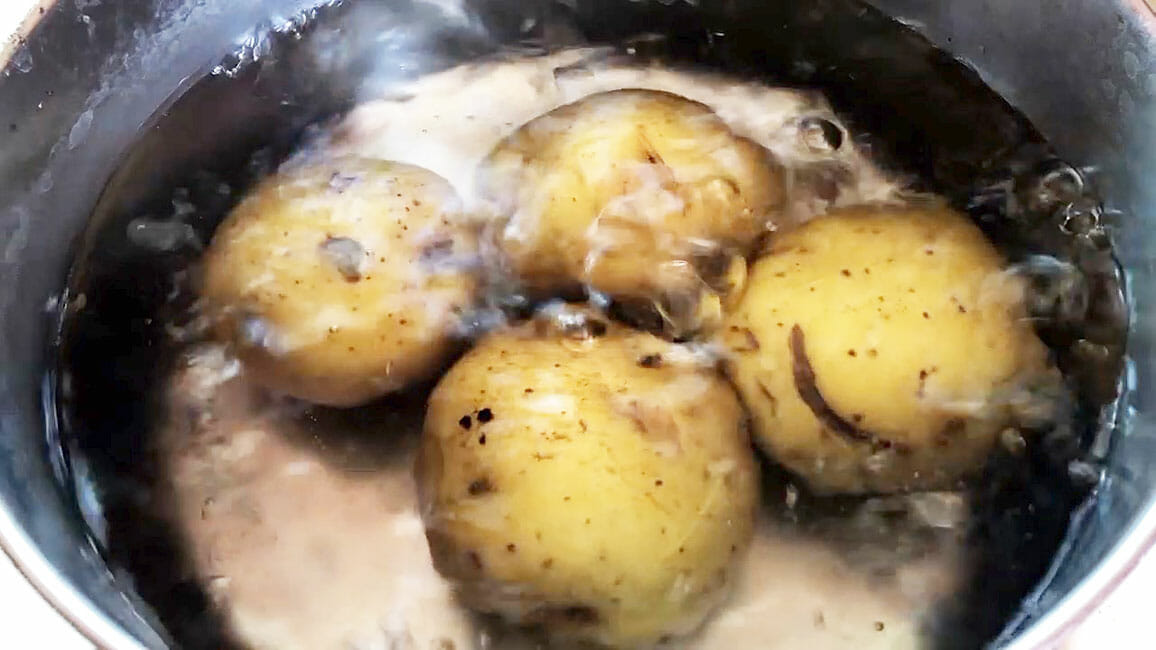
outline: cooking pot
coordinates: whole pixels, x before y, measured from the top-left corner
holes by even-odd
[[[46,5],[31,16],[22,37],[11,45],[0,85],[0,441],[0,544],[39,591],[95,644],[111,648],[167,647],[172,639],[102,543],[101,495],[90,474],[103,470],[84,460],[89,446],[100,445],[117,464],[138,462],[131,440],[140,422],[125,414],[120,431],[105,440],[63,440],[52,395],[67,389],[53,374],[58,323],[78,297],[64,292],[76,255],[115,259],[118,243],[101,224],[146,211],[158,187],[168,186],[209,162],[236,173],[255,152],[281,150],[309,124],[346,107],[357,98],[356,74],[326,75],[318,66],[381,74],[371,57],[323,62],[314,57],[252,73],[272,53],[293,62],[293,43],[316,15],[316,0],[79,0]],[[905,82],[862,120],[886,127],[889,119],[906,119],[902,105],[945,101],[933,79],[945,62],[931,44],[961,60],[1043,134],[1059,157],[1086,171],[1106,200],[1132,311],[1121,400],[1103,414],[1114,431],[1091,451],[1105,458],[1098,488],[1072,517],[1060,552],[993,645],[1021,649],[1048,647],[1082,619],[1124,577],[1156,534],[1156,434],[1151,412],[1156,394],[1156,262],[1156,42],[1156,18],[1141,0],[1052,0],[1048,2],[873,0],[874,9],[841,0],[817,0],[782,21],[780,2],[574,1],[560,3],[483,0],[465,3],[385,1],[384,21],[350,33],[347,38],[387,35],[393,75],[407,76],[485,54],[535,23],[546,26],[537,43],[575,40],[574,25],[613,36],[686,29],[686,24],[733,24],[749,66],[763,48],[779,52],[806,37],[831,50],[852,88],[882,69]],[[979,158],[996,151],[1009,130],[1028,129],[1006,110],[976,119],[946,103],[935,113],[940,124],[911,121],[912,136],[894,148],[925,164],[919,170],[950,185],[951,175],[968,173],[919,134],[934,127]],[[150,335],[144,331],[123,350],[126,369],[147,364]],[[131,394],[135,378],[114,375],[100,393],[101,400]],[[567,15],[571,27],[552,31],[542,16]],[[866,37],[848,40],[833,36],[849,28]],[[822,72],[793,70],[796,79]]]

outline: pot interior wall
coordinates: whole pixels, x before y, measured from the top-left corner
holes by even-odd
[[[107,570],[108,549],[100,542],[104,516],[94,504],[94,474],[132,472],[144,461],[138,442],[147,423],[147,403],[114,408],[83,438],[60,441],[58,423],[44,416],[43,394],[66,275],[77,253],[106,261],[91,268],[135,269],[143,281],[134,286],[103,286],[99,277],[73,277],[73,288],[106,287],[85,297],[99,311],[145,316],[167,289],[155,257],[141,258],[123,238],[128,219],[166,208],[172,186],[200,177],[247,178],[253,153],[263,148],[274,161],[309,122],[348,106],[358,90],[350,75],[321,75],[290,29],[266,40],[269,26],[290,23],[312,2],[144,1],[53,8],[26,44],[29,70],[10,68],[0,80],[0,251],[0,494],[14,518],[68,582],[147,647],[163,647],[166,635],[126,574]],[[1032,597],[1012,633],[1036,622],[1090,573],[1149,505],[1156,479],[1142,470],[1156,455],[1156,431],[1148,420],[1153,352],[1152,224],[1156,187],[1142,181],[1156,173],[1156,150],[1141,136],[1154,130],[1152,49],[1143,22],[1116,3],[1062,2],[1041,21],[1039,11],[983,0],[941,3],[877,0],[882,10],[911,19],[937,44],[973,63],[987,82],[1026,114],[1068,162],[1098,168],[1096,181],[1119,210],[1118,252],[1130,274],[1135,324],[1130,343],[1134,391],[1095,504],[1075,525],[1069,550],[1044,589]],[[977,79],[953,65],[921,39],[846,1],[822,0],[807,15],[762,3],[730,3],[726,10],[598,0],[570,9],[560,4],[489,1],[474,3],[481,20],[450,23],[425,4],[393,3],[389,21],[423,27],[407,32],[407,46],[426,55],[407,75],[488,53],[505,41],[519,40],[525,17],[546,25],[579,25],[586,34],[563,30],[528,35],[555,43],[593,36],[612,40],[642,32],[675,34],[665,45],[676,59],[724,58],[729,68],[804,85],[824,82],[824,75],[846,75],[832,99],[854,126],[880,135],[877,148],[889,165],[927,178],[932,188],[962,199],[976,171],[975,162],[1044,154],[1033,128],[988,95]],[[115,403],[143,392],[161,343],[158,332],[145,326],[88,340],[89,352],[122,359],[93,400]],[[728,35],[709,53],[701,49],[710,23]],[[776,61],[837,61],[835,69],[782,67]],[[890,94],[873,93],[884,73],[906,80]],[[205,236],[220,215],[209,209],[195,226]],[[194,82],[220,62],[236,72]],[[349,60],[328,63],[355,73],[369,61]],[[168,552],[170,542],[158,526],[157,554]],[[270,52],[287,65],[252,63]],[[391,25],[360,23],[362,36]],[[942,111],[912,110],[931,102]],[[1026,145],[1008,152],[1007,141]],[[211,633],[184,629],[181,636]]]

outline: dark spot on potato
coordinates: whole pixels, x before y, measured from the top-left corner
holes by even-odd
[[[942,432],[945,437],[949,439],[958,437],[965,432],[967,423],[963,418],[951,418],[945,422]]]
[[[493,420],[493,414],[491,408],[483,408],[477,413],[477,418],[480,423],[487,423]]]
[[[921,369],[919,373],[919,383],[916,395],[921,398],[925,395],[926,379],[937,369],[933,368],[931,370]]]
[[[466,430],[470,429],[472,425],[472,419],[468,414],[459,419],[459,426]]]
[[[524,391],[525,394],[531,394],[535,391],[531,388],[525,388]]]
[[[422,247],[420,251],[420,261],[428,263],[443,260],[452,254],[453,248],[453,239],[446,234],[435,239]]]
[[[930,319],[930,316],[928,312],[925,311],[921,313],[924,319]]]
[[[655,486],[659,486],[659,487],[663,486],[664,482],[660,479],[656,479],[654,483]]]
[[[478,443],[483,446],[487,443],[487,439],[485,434],[481,434],[478,439]]]
[[[967,313],[967,309],[961,304],[959,305],[958,306],[958,312],[962,314],[966,314]]]
[[[813,620],[813,624],[815,628],[821,629],[825,628],[825,616],[821,611],[817,611],[814,615]]]
[[[466,556],[467,560],[472,568],[477,571],[481,571],[483,568],[483,564],[480,555],[475,551],[467,551]]]
[[[876,621],[874,624],[874,629],[881,632],[885,629],[885,625],[884,623],[880,621]]]
[[[842,268],[841,273],[844,277],[850,277],[851,273],[849,269],[843,269]]]
[[[541,564],[542,569],[551,569],[555,561],[551,558],[546,558]]]
[[[512,543],[508,543],[506,547],[506,550],[511,553],[515,553],[517,550],[516,544]]]
[[[638,365],[643,368],[654,369],[662,366],[662,356],[658,354],[650,354],[640,358],[638,361]]]
[[[890,442],[871,432],[863,429],[844,418],[827,402],[817,384],[815,373],[806,352],[805,335],[801,327],[796,323],[792,328],[789,340],[789,347],[791,352],[793,376],[797,392],[802,400],[810,409],[826,429],[852,442],[867,443],[873,446],[891,446]]]
[[[483,477],[474,480],[470,483],[467,489],[469,496],[480,496],[494,491],[494,487],[491,481],[487,477]]]
[[[855,357],[857,356],[857,352],[853,349],[849,349],[847,353],[849,357]]]
[[[856,413],[851,415],[852,419],[855,423],[860,423],[864,420],[864,415],[862,414]]]

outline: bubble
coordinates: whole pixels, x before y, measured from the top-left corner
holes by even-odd
[[[1068,473],[1070,478],[1076,482],[1088,486],[1094,486],[1099,482],[1102,470],[1090,463],[1080,460],[1076,460],[1068,463]]]
[[[808,149],[815,153],[824,153],[838,151],[843,144],[844,136],[842,129],[832,121],[820,117],[810,116],[802,119],[799,124],[799,135],[801,143]]]
[[[269,321],[262,317],[255,315],[248,315],[239,320],[238,327],[238,339],[244,345],[275,354],[284,353],[285,347],[281,343],[274,327]]]
[[[1042,211],[1049,211],[1059,205],[1080,200],[1083,196],[1086,188],[1085,180],[1081,172],[1070,165],[1060,162],[1051,162],[1035,183],[1033,189],[1032,200],[1029,205],[1031,209]]]
[[[1082,197],[1065,205],[1060,214],[1061,221],[1060,228],[1062,232],[1069,235],[1078,234],[1085,234],[1100,227],[1101,209],[1097,201],[1089,198]]]
[[[1012,455],[1018,457],[1023,456],[1027,449],[1027,443],[1020,431],[1014,428],[1007,428],[1002,431],[999,438],[1000,445],[1006,451]]]
[[[151,251],[167,253],[176,252],[186,247],[199,250],[203,247],[197,234],[190,224],[175,220],[158,220],[147,218],[139,218],[131,220],[126,229],[126,234],[129,241],[133,244]]]
[[[489,332],[501,329],[507,325],[509,320],[503,310],[491,307],[489,308],[479,308],[467,311],[460,315],[454,324],[453,332],[458,338],[469,339],[477,338]]]
[[[1051,256],[1033,255],[1015,267],[1015,271],[1028,279],[1027,304],[1029,315],[1034,319],[1057,325],[1077,325],[1084,321],[1090,302],[1090,290],[1084,274],[1077,266]]]
[[[541,307],[535,314],[535,319],[543,333],[547,332],[577,339],[589,339],[596,338],[605,334],[608,327],[607,321],[599,313],[581,306],[559,301],[550,301]]]

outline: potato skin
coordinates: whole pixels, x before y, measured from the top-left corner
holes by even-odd
[[[454,264],[477,254],[476,235],[459,222],[459,202],[448,182],[427,170],[403,164],[356,158],[342,158],[289,166],[258,185],[220,225],[205,256],[202,296],[220,337],[233,343],[249,370],[266,386],[297,398],[333,406],[355,406],[437,373],[455,347],[450,331],[455,315],[472,303],[477,281],[467,264]]]
[[[783,225],[784,177],[781,166],[758,144],[737,136],[707,106],[669,93],[646,90],[621,90],[592,95],[532,120],[499,144],[481,167],[479,186],[508,220],[497,240],[514,274],[532,288],[551,292],[584,284],[616,296],[643,297],[700,286],[696,256],[748,250],[772,225]]]
[[[665,636],[692,631],[725,595],[730,567],[751,540],[759,476],[739,403],[730,386],[712,369],[671,363],[680,348],[651,336],[613,327],[604,336],[581,341],[555,336],[541,337],[526,329],[491,335],[460,360],[441,381],[430,398],[417,469],[419,496],[435,567],[455,583],[465,604],[480,611],[496,613],[517,624],[542,624],[551,635],[621,647],[647,646]]]
[[[1002,257],[966,217],[945,209],[855,208],[838,211],[775,238],[769,250],[753,264],[745,293],[724,323],[722,338],[732,353],[728,369],[753,418],[755,439],[766,452],[821,493],[866,493],[945,488],[981,467],[1005,427],[1017,424],[1013,406],[1058,380],[1045,348],[1024,315],[1022,283],[1005,272]]]

